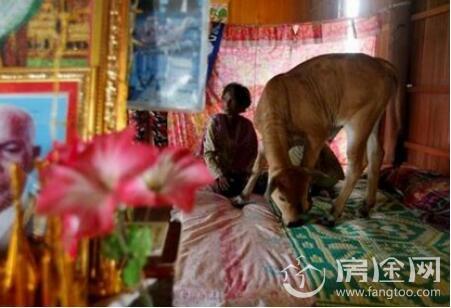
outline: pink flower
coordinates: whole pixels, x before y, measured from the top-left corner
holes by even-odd
[[[63,222],[63,232],[62,236],[66,250],[74,257],[78,242],[81,238],[105,235],[113,231],[115,224],[115,213],[120,204],[136,206],[150,206],[173,205],[187,211],[192,208],[196,189],[213,181],[204,163],[196,159],[188,150],[176,149],[167,149],[160,152],[156,147],[133,143],[134,129],[129,128],[121,132],[96,137],[90,142],[75,141],[67,145],[57,144],[46,160],[50,163],[41,172],[43,186],[37,201],[37,213],[56,216]]]
[[[209,172],[203,161],[196,159],[188,150],[169,148],[162,151],[157,160],[148,168],[137,177],[123,183],[119,189],[119,198],[126,203],[132,205],[139,206],[173,205],[189,212],[193,206],[196,190],[201,187],[211,183],[214,179]]]
[[[114,229],[114,213],[121,201],[116,195],[118,184],[137,175],[155,162],[158,152],[155,148],[133,143],[134,130],[130,128],[121,132],[97,137],[90,142],[81,144],[75,143],[64,146],[60,145],[56,148],[57,154],[56,162],[45,168],[42,173],[44,180],[42,190],[38,197],[37,204],[37,210],[39,214],[53,215],[61,217],[63,221],[63,238],[68,249],[74,254],[74,245],[81,237],[89,237],[107,234]]]
[[[90,142],[83,142],[76,137],[71,143],[67,144],[61,143],[57,141],[54,142],[52,150],[48,153],[45,160],[49,163],[58,163],[63,164],[76,159],[78,155],[84,151],[90,144]]]

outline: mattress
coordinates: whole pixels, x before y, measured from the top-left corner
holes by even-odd
[[[426,306],[449,305],[449,233],[441,231],[423,222],[417,213],[405,207],[401,202],[389,195],[378,191],[377,204],[369,218],[360,218],[359,209],[365,197],[367,183],[363,178],[357,184],[347,203],[343,216],[333,228],[323,226],[315,222],[331,209],[332,200],[322,197],[313,197],[313,207],[308,220],[303,226],[288,229],[283,226],[278,217],[278,211],[259,196],[253,196],[252,202],[241,210],[233,208],[226,198],[208,191],[198,192],[195,208],[192,213],[178,215],[182,228],[173,293],[173,304],[177,306],[344,306]],[[426,259],[440,261],[432,268],[421,266]],[[409,281],[413,266],[415,273],[413,282]],[[393,270],[387,273],[387,266]]]
[[[197,194],[196,205],[192,213],[177,215],[182,224],[182,228],[173,289],[173,306],[310,306],[314,304],[315,297],[298,298],[289,294],[282,284],[285,282],[294,284],[298,279],[296,271],[284,272],[285,268],[297,265],[296,257],[279,219],[273,213],[271,207],[264,199],[258,196],[253,196],[252,202],[242,209],[233,208],[228,199],[209,191],[202,191]],[[310,290],[307,281],[300,288],[307,294]]]

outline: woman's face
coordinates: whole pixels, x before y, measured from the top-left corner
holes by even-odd
[[[237,103],[235,99],[231,94],[230,92],[225,92],[222,97],[223,109],[226,114],[231,115],[237,115],[244,111],[242,107]]]

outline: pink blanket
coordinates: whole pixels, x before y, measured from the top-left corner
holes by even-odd
[[[255,196],[252,203],[240,210],[232,207],[228,199],[209,191],[200,191],[197,196],[195,209],[189,214],[178,213],[178,218],[182,224],[182,230],[173,289],[173,306],[312,306],[315,298],[302,299],[291,295],[283,288],[284,280],[303,292],[310,291],[306,282],[302,288],[297,283],[300,277],[295,277],[296,271],[281,272],[291,264],[298,266],[293,251],[281,225],[270,209],[270,207],[263,198]]]

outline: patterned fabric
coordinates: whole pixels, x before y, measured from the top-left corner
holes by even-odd
[[[129,120],[134,126],[136,130],[135,139],[136,141],[144,143],[152,143],[152,138],[153,140],[151,129],[150,122],[151,124],[150,117],[150,111],[138,110],[140,111],[129,111]]]
[[[273,26],[258,25],[242,26],[231,25],[226,28],[224,39],[230,41],[243,41],[282,40],[296,41],[300,41],[305,44],[318,43],[326,41],[343,40],[347,39],[349,31],[352,31],[356,38],[366,37],[369,35],[374,35],[378,33],[380,28],[380,21],[378,16],[374,16],[370,18],[361,18],[345,20],[332,21],[328,21],[321,23],[310,23],[288,24]]]
[[[270,78],[280,73],[285,72],[302,62],[319,55],[330,53],[359,52],[374,55],[375,49],[376,35],[380,28],[380,24],[376,16],[368,19],[350,20],[344,20],[320,24],[314,23],[295,24],[275,26],[248,26],[226,25],[222,42],[211,76],[208,82],[206,95],[207,109],[203,113],[191,114],[169,113],[169,144],[184,146],[194,151],[198,149],[203,130],[210,116],[218,111],[219,107],[220,95],[224,86],[231,82],[238,82],[248,87],[251,93],[253,103],[244,115],[252,120],[256,105],[262,93],[264,86]],[[341,163],[346,164],[345,146],[346,138],[344,132],[340,132],[331,146]]]
[[[350,198],[345,209],[344,216],[336,227],[328,228],[318,224],[308,223],[301,227],[285,229],[298,256],[302,256],[302,264],[304,268],[309,264],[319,269],[325,269],[325,284],[317,296],[317,306],[356,306],[434,306],[438,305],[449,306],[449,233],[439,231],[423,223],[418,215],[405,207],[394,198],[378,193],[377,198],[377,207],[373,210],[369,219],[358,218],[358,211],[365,196],[366,184],[365,180],[360,180]],[[440,277],[438,282],[434,282],[434,277],[427,279],[417,276],[414,282],[408,282],[410,276],[409,257],[440,257]],[[367,282],[361,281],[363,276],[353,275],[349,282],[337,282],[339,269],[337,260],[349,260],[353,258],[366,260],[368,272]],[[392,290],[396,288],[405,291],[410,289],[415,292],[420,289],[430,290],[435,289],[440,290],[440,296],[393,296],[390,300],[388,296],[377,296],[376,290]],[[401,261],[403,265],[400,269],[398,278],[399,282],[381,282],[381,280],[388,280],[385,272],[380,269],[381,263],[391,257]],[[318,217],[324,217],[330,208],[330,200],[314,198],[314,206],[310,215],[311,223]],[[310,287],[313,291],[320,286],[323,278],[323,271],[306,271]],[[373,290],[365,296],[349,295],[338,296],[337,290]],[[379,268],[379,282],[373,281],[375,268]],[[373,256],[377,262],[375,267],[373,260]]]
[[[158,147],[165,147],[168,145],[167,132],[167,112],[153,112],[145,110],[140,110],[138,111],[129,111],[129,122],[133,124],[136,128],[136,133],[135,140],[140,142],[153,144]]]
[[[228,199],[206,190],[197,192],[196,205],[191,213],[172,213],[182,224],[180,241],[175,269],[172,306],[214,306],[314,306],[315,297],[297,298],[287,293],[282,284],[284,277],[281,271],[288,265],[297,263],[289,242],[276,217],[272,213],[270,205],[260,196],[253,196],[250,203],[241,210],[232,207]],[[289,272],[285,278],[294,285],[297,280],[296,272]],[[309,283],[304,283],[301,290],[307,293],[310,289]]]
[[[154,144],[158,147],[162,148],[168,146],[168,135],[167,131],[168,123],[167,117],[168,118],[167,112],[163,112],[153,111],[151,114],[152,125],[151,125],[153,132],[154,140]]]
[[[428,222],[439,228],[445,230],[449,230],[450,226],[450,185],[449,178],[438,174],[420,170],[412,167],[403,166],[395,169],[390,167],[385,169],[381,172],[380,186],[390,191],[395,191],[401,198],[403,203],[408,207],[420,210],[423,216],[424,221]]]

